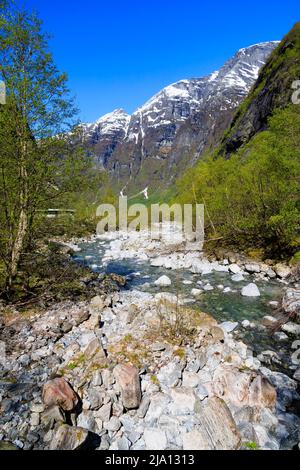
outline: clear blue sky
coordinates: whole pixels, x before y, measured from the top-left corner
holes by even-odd
[[[19,0],[29,8],[37,10],[44,23],[45,29],[53,35],[50,45],[58,67],[68,74],[72,92],[76,97],[83,121],[93,121],[102,115],[120,106],[130,113],[163,87],[180,79],[203,76],[218,68],[241,47],[264,41],[281,39],[300,17],[300,0],[273,1],[269,0],[210,1],[191,0],[80,0]]]

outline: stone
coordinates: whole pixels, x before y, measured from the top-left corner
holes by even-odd
[[[270,268],[266,271],[267,276],[271,279],[275,279],[276,278],[276,274],[274,270]]]
[[[269,315],[263,317],[262,322],[264,326],[270,327],[274,326],[273,327],[278,323],[278,320],[276,318]]]
[[[80,450],[85,447],[88,440],[88,431],[85,429],[73,427],[65,424],[65,425],[60,426],[55,435],[50,445],[50,450],[70,450],[68,451]]]
[[[169,396],[163,393],[155,393],[151,398],[151,402],[147,412],[145,418],[146,423],[152,426],[156,423],[159,417],[165,412],[166,408],[169,404],[170,398]]]
[[[114,450],[115,451],[127,451],[129,450],[131,445],[131,441],[124,436],[120,438],[113,442],[109,448],[110,451]]]
[[[275,265],[274,271],[276,272],[277,276],[281,278],[282,279],[286,279],[291,273],[291,268],[281,263],[279,263]]]
[[[286,291],[283,298],[282,305],[284,312],[288,314],[296,314],[299,319],[300,315],[300,289],[292,289],[290,288],[286,290]]]
[[[245,360],[245,366],[250,369],[253,370],[259,370],[261,363],[258,359],[253,357],[250,357]]]
[[[250,328],[251,324],[249,320],[244,320],[242,323],[243,328],[246,329]]]
[[[252,283],[242,289],[242,296],[249,297],[258,297],[261,295],[259,290],[256,284]]]
[[[105,361],[106,357],[102,344],[98,338],[94,338],[87,344],[83,351],[83,353],[86,359],[90,359],[95,357],[97,355],[97,359]]]
[[[172,283],[169,277],[165,276],[161,276],[156,282],[155,280],[155,285],[161,287],[166,287],[171,286]]]
[[[234,274],[236,275],[237,274],[241,272],[241,269],[237,264],[233,263],[235,264],[231,264],[229,267],[229,271]]]
[[[289,322],[284,325],[283,325],[281,329],[285,332],[292,335],[299,336],[300,334],[300,325],[292,322]]]
[[[240,273],[236,273],[238,274],[233,275],[231,278],[233,282],[240,282],[244,281],[244,276]]]
[[[298,368],[295,372],[293,376],[293,377],[296,381],[300,382],[300,368]]]
[[[88,311],[86,310],[77,310],[79,311],[72,312],[72,318],[75,322],[76,326],[78,326],[80,325],[89,319],[90,315]]]
[[[110,421],[104,424],[104,428],[109,431],[112,432],[116,432],[121,428],[121,424],[120,419],[114,416],[110,419]]]
[[[40,414],[38,413],[32,413],[30,419],[30,425],[33,427],[37,427],[40,423]]]
[[[281,341],[286,341],[288,340],[288,336],[283,332],[277,332],[274,334],[274,338],[278,341],[283,342]]]
[[[91,380],[91,385],[95,387],[100,386],[101,386],[103,382],[101,373],[100,371],[96,371],[93,375],[92,382]]]
[[[108,422],[110,419],[111,415],[112,407],[111,403],[106,403],[108,404],[103,405],[99,410],[94,413],[95,418],[99,419],[103,422]]]
[[[48,407],[55,405],[57,405],[65,411],[71,411],[75,408],[78,403],[78,398],[75,392],[64,378],[57,378],[48,382],[44,385],[42,395],[44,404]]]
[[[191,292],[192,296],[197,297],[201,296],[203,292],[201,289],[193,289]]]
[[[139,372],[137,368],[133,366],[120,364],[115,367],[114,372],[114,376],[116,380],[118,386],[121,393],[121,397],[123,405],[126,409],[135,409],[139,408],[141,401],[141,387],[140,383]]]
[[[239,448],[241,442],[241,438],[238,430],[229,409],[223,400],[214,397],[201,404],[197,412],[200,425],[191,431],[182,434],[183,450],[235,450]]]
[[[53,429],[56,423],[63,424],[66,422],[66,418],[64,413],[62,409],[57,406],[53,406],[44,411],[41,416],[41,423],[44,429],[49,429],[49,430]]]
[[[137,413],[138,417],[142,419],[145,418],[146,415],[150,405],[151,400],[150,399],[148,396],[144,396],[142,400],[139,408]]]
[[[255,273],[260,273],[261,271],[260,265],[256,263],[247,263],[245,266],[246,271],[252,274]]]
[[[208,291],[206,292],[214,290],[214,287],[209,284],[208,284],[203,287],[204,291]]]
[[[239,325],[238,322],[233,322],[227,321],[229,322],[224,322],[219,325],[220,328],[226,333],[230,333],[235,330],[238,326]]]
[[[275,407],[277,395],[275,389],[268,380],[255,372],[242,372],[230,366],[224,365],[220,365],[215,371],[213,379],[213,391],[216,396],[223,399],[228,403],[229,402],[237,406],[250,406],[274,408]]]
[[[199,376],[196,374],[198,373],[185,371],[184,370],[182,383],[183,387],[194,388],[196,388],[199,384]]]
[[[173,387],[177,385],[182,376],[183,364],[176,362],[172,362],[161,368],[158,374],[157,373],[157,378],[160,383],[161,384],[167,387]]]
[[[96,296],[91,300],[90,304],[91,310],[95,312],[100,313],[104,310],[105,306],[105,303],[101,296]]]
[[[196,404],[199,401],[196,395],[195,391],[189,388],[176,388],[171,390],[170,395],[171,397],[171,401],[169,405],[169,411],[171,415],[184,415],[193,414],[195,410]]]
[[[88,400],[90,404],[90,409],[93,410],[97,410],[102,406],[103,402],[103,396],[101,392],[96,388],[90,388],[88,391]]]
[[[168,444],[166,435],[165,431],[155,428],[146,428],[143,437],[145,442],[146,450],[152,450],[150,451],[159,450],[166,450]]]
[[[154,343],[151,347],[152,351],[155,352],[162,352],[166,350],[166,344],[162,343]]]
[[[77,421],[77,426],[81,428],[85,429],[91,432],[94,432],[96,425],[95,419],[93,415],[93,412],[86,410],[85,410],[78,416]]]

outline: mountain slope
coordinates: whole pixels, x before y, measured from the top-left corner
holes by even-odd
[[[233,120],[230,128],[222,140],[221,148],[221,152],[227,155],[236,150],[258,132],[266,129],[268,119],[275,109],[284,107],[291,102],[291,98],[293,93],[292,84],[295,80],[299,80],[300,74],[300,22],[298,22],[290,32],[286,36],[270,57],[266,64],[263,68],[257,82],[249,95],[237,112]]]
[[[221,137],[230,124],[235,111],[248,94],[257,79],[260,70],[278,43],[268,42],[242,49],[218,71],[206,77],[182,80],[163,89],[129,117],[124,111],[118,110],[102,118],[94,124],[83,125],[86,144],[95,156],[95,160],[107,170],[118,190],[125,187],[128,191],[150,185],[152,191],[169,184],[191,164],[197,160],[207,148],[214,148],[219,142]]]

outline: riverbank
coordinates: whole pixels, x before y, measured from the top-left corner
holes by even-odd
[[[298,445],[300,438],[300,419],[297,415],[299,372],[296,355],[298,326],[293,320],[275,330],[269,329],[279,319],[277,313],[259,322],[241,318],[237,321],[219,321],[199,309],[197,296],[212,295],[212,290],[205,290],[208,275],[220,272],[226,281],[219,291],[221,296],[231,295],[226,288],[226,282],[236,282],[238,295],[250,302],[259,297],[242,297],[241,290],[250,285],[248,293],[257,292],[253,285],[272,282],[274,274],[283,294],[287,290],[285,305],[287,313],[298,307],[299,298],[290,294],[298,291],[297,280],[287,273],[287,267],[256,263],[236,258],[208,259],[200,252],[184,252],[177,247],[159,242],[152,246],[143,239],[115,234],[108,239],[96,237],[71,245],[74,259],[94,269],[99,284],[116,261],[124,265],[128,259],[135,259],[141,270],[127,276],[127,287],[122,287],[126,279],[116,275],[110,282],[116,284],[112,292],[103,291],[90,300],[63,301],[29,316],[5,318],[1,328],[1,344],[5,343],[6,355],[1,368],[1,405],[0,432],[1,446],[10,444],[23,449],[76,449],[80,448],[120,450],[163,449],[291,449]],[[248,341],[248,335],[257,336],[262,329],[274,344],[274,348],[257,354]],[[186,290],[180,292],[172,277],[177,272],[188,273],[192,280],[181,284]],[[287,338],[289,351],[287,369],[281,372],[281,350]],[[143,276],[144,262],[157,274]],[[99,254],[99,260],[86,253],[87,247],[93,247],[93,252]],[[232,281],[232,276],[245,276],[244,288],[242,281]],[[162,268],[170,275],[160,276]],[[134,285],[133,279],[145,278]],[[213,290],[219,288],[210,282]]]

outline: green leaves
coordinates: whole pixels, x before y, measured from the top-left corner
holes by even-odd
[[[300,107],[292,105],[284,109],[277,111],[271,118],[269,122],[269,130],[256,135],[247,145],[241,148],[239,152],[228,159],[208,157],[194,168],[188,171],[184,177],[178,183],[179,201],[183,203],[191,202],[205,203],[206,209],[206,230],[208,236],[216,230],[230,242],[236,243],[241,246],[262,246],[279,254],[295,250],[294,242],[299,229],[299,200],[300,150]],[[194,189],[191,192],[191,183]]]

